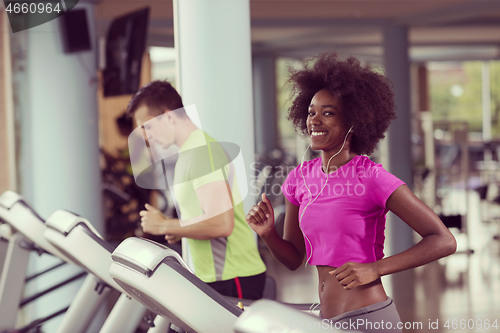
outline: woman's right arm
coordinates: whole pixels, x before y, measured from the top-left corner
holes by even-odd
[[[268,198],[263,193],[262,200],[256,205],[254,205],[246,217],[246,221],[250,226],[262,239],[275,257],[288,268],[295,271],[303,262],[305,254],[305,249],[304,240],[299,225],[298,216],[299,208],[291,203],[286,198],[286,210],[284,226],[284,234],[282,238],[278,235],[274,227],[274,212],[271,204]]]

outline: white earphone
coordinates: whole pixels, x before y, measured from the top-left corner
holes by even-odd
[[[299,224],[300,224],[307,208],[320,196],[326,186],[328,182],[329,176],[329,167],[330,161],[342,151],[345,145],[348,136],[351,132],[354,126],[351,126],[346,134],[342,145],[339,151],[337,152],[329,158],[325,171],[326,175],[326,180],[319,193],[313,198],[312,193],[307,185],[305,177],[302,171],[305,155],[307,151],[312,145],[309,144],[304,153],[302,159],[299,170],[303,179],[304,185],[309,193],[311,198],[309,202],[304,208],[299,218]],[[307,259],[305,265],[307,265],[312,255],[312,245],[307,237],[304,232],[303,234],[308,242],[311,249],[311,253]],[[308,131],[309,134],[309,128]]]

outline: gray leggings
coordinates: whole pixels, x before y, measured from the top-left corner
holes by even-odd
[[[402,324],[393,300],[389,296],[387,300],[370,305],[362,308],[347,312],[332,318],[328,319],[330,326],[343,330],[349,330],[366,333],[380,333],[384,332],[401,333],[402,329],[397,326]]]

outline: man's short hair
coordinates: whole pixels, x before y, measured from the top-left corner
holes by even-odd
[[[156,116],[163,114],[167,110],[175,110],[183,107],[182,98],[173,86],[168,81],[155,80],[140,88],[130,101],[127,108],[127,114],[130,118],[138,108],[143,105],[147,106],[151,115]]]

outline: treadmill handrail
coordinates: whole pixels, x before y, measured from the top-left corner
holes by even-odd
[[[174,270],[197,288],[209,296],[216,302],[236,316],[240,316],[243,311],[234,303],[211,287],[200,279],[192,272],[178,253],[171,249],[163,245],[144,238],[134,237],[130,237],[121,242],[112,254],[112,258],[115,263],[128,268],[148,277],[151,277],[159,267],[163,264]]]
[[[66,236],[75,228],[79,225],[83,225],[95,234],[102,239],[103,238],[99,233],[88,220],[81,216],[77,214],[67,210],[57,210],[46,220],[47,227],[58,231]]]
[[[211,297],[211,298],[223,307],[238,317],[243,313],[243,310],[237,306],[237,303],[233,303],[227,298],[221,294],[190,272],[186,272],[186,271],[182,265],[172,257],[168,257],[161,262],[174,270],[188,280],[195,286]]]
[[[178,263],[192,274],[194,274],[177,252],[161,244],[142,237],[129,237],[123,241],[116,247],[111,256],[114,261],[121,264],[134,269],[147,276],[150,276],[166,257],[173,257]],[[133,252],[130,249],[133,243],[137,243],[137,247]],[[162,249],[158,252],[158,248]]]
[[[16,203],[23,205],[30,210],[31,213],[40,220],[40,221],[45,222],[45,221],[27,202],[24,197],[12,191],[6,191],[0,195],[0,207],[1,207],[7,210],[10,210],[14,207]],[[1,209],[0,211],[0,219],[1,217]]]

